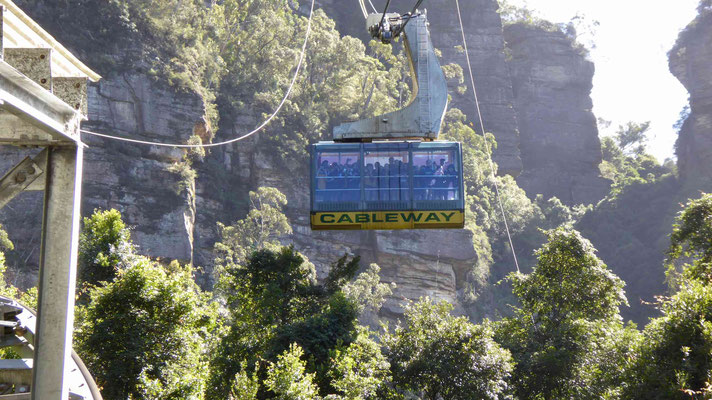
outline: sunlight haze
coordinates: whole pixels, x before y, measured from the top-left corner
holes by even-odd
[[[526,6],[544,18],[554,22],[567,22],[577,15],[583,16],[587,22],[597,21],[601,24],[596,27],[592,38],[583,31],[582,41],[587,44],[593,41],[595,47],[590,54],[596,68],[592,95],[596,117],[612,121],[610,128],[599,127],[601,136],[613,134],[617,126],[628,121],[651,121],[648,147],[650,152],[661,160],[673,156],[676,133],[672,126],[678,119],[680,112],[687,103],[688,92],[668,70],[667,53],[672,47],[679,33],[696,15],[697,0],[656,1],[634,0],[511,0],[512,4]]]

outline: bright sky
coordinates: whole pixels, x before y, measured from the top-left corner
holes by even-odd
[[[668,70],[667,53],[673,45],[679,33],[696,15],[697,0],[510,0],[512,4],[519,5],[525,4],[544,18],[553,22],[567,22],[577,14],[584,16],[588,23],[595,20],[600,22],[592,39],[596,46],[590,55],[596,66],[592,96],[596,116],[613,122],[608,130],[600,127],[602,136],[613,134],[617,126],[628,121],[642,122],[651,121],[648,146],[650,152],[661,160],[673,156],[676,133],[672,126],[678,119],[680,112],[687,103],[688,93],[675,77]]]

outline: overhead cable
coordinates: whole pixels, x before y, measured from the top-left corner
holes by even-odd
[[[204,144],[175,144],[147,141],[133,139],[94,132],[82,129],[81,132],[91,135],[105,138],[115,140],[139,144],[150,145],[162,147],[185,148],[204,148],[221,146],[240,141],[249,137],[260,131],[270,123],[275,116],[279,113],[289,97],[298,78],[306,54],[306,50],[311,31],[312,19],[314,8],[315,0],[312,0],[304,42],[302,46],[301,53],[293,78],[283,98],[273,113],[261,124],[251,132],[235,138],[219,142]]]
[[[359,0],[359,4],[363,15],[365,19],[368,17],[368,12],[364,2],[364,0]]]
[[[384,22],[391,0],[387,0],[384,9],[381,20],[380,21],[379,26],[382,26]]]
[[[477,114],[479,118],[480,125],[485,143],[488,158],[496,195],[504,223],[511,251],[513,256],[517,272],[520,272],[518,261],[508,223],[503,205],[494,170],[494,165],[491,154],[491,150],[484,125],[480,106],[476,89],[466,38],[464,30],[459,2],[459,0],[455,0],[459,22],[461,30],[463,45],[466,57],[468,70],[473,91]]]

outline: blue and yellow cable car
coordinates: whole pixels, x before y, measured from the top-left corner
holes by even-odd
[[[430,39],[425,14],[414,11],[407,14],[372,14],[367,20],[367,26],[372,35],[387,43],[402,34],[413,77],[413,95],[409,104],[404,108],[378,117],[341,124],[334,129],[334,141],[317,143],[311,146],[311,228],[316,230],[461,228],[465,225],[461,144],[456,142],[436,141],[447,105],[447,84]]]
[[[324,142],[312,145],[311,182],[311,229],[401,229],[460,228],[464,227],[464,206],[461,146],[456,142],[401,142],[345,143]]]

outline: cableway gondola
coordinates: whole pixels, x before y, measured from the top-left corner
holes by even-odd
[[[437,141],[447,105],[447,83],[430,39],[426,15],[417,11],[420,0],[412,12],[402,15],[387,12],[368,15],[367,27],[372,36],[387,44],[402,35],[413,78],[413,93],[409,104],[399,110],[372,118],[341,124],[334,129],[332,142],[320,142],[311,146],[311,227],[315,230],[460,228],[464,227],[464,204],[461,145],[457,142]]]

